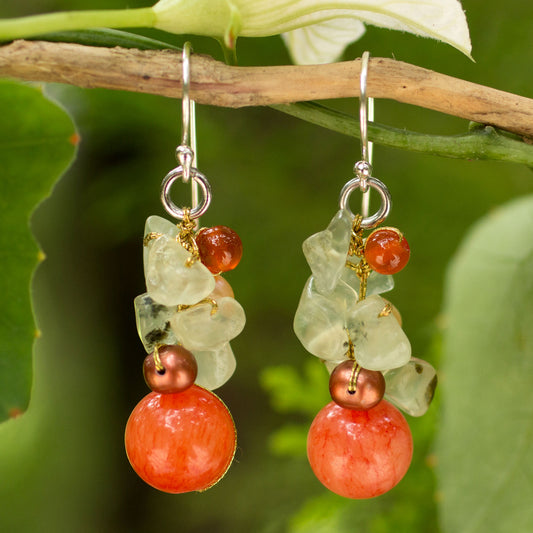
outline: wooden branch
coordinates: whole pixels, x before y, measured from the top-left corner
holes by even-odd
[[[66,83],[86,88],[96,87],[156,94],[176,98],[181,98],[181,54],[174,51],[163,51],[94,47],[66,43],[16,41],[0,48],[0,76],[25,80]],[[301,101],[354,97],[359,95],[360,60],[325,65],[258,67],[233,67],[195,53],[191,58],[191,95],[198,103],[228,107],[260,106]],[[533,137],[533,100],[448,76],[405,63],[384,58],[372,58],[369,65],[367,85],[368,96],[389,99],[431,109],[473,121],[491,125],[522,135]]]

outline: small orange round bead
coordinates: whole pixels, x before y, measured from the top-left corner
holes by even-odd
[[[373,270],[381,274],[388,275],[394,274],[403,269],[409,260],[410,252],[409,244],[401,232],[395,228],[379,228],[372,232],[367,239],[365,245],[365,257],[368,263]]]
[[[198,247],[201,261],[212,273],[216,274],[234,269],[237,266],[241,259],[243,251],[241,239],[235,231],[228,227],[224,226],[216,226],[209,228],[205,228],[200,231],[196,238],[196,242]]]

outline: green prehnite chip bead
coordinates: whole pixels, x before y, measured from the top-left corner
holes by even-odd
[[[417,417],[424,415],[428,409],[432,401],[437,384],[437,374],[432,365],[425,361],[417,358],[411,358],[409,362],[403,367],[389,370],[384,373],[386,385],[386,398],[408,414]]]
[[[349,287],[346,283],[339,281],[334,288],[327,296],[318,292],[314,276],[308,279],[302,293],[293,324],[295,333],[305,348],[312,354],[324,360],[338,361],[343,359],[348,349],[348,338],[345,330],[347,318],[353,311],[357,302],[357,294],[353,288]]]
[[[232,376],[236,368],[236,360],[229,342],[208,350],[195,350],[194,355],[198,364],[198,374],[196,380],[196,384],[210,390],[214,390],[225,384]]]
[[[151,353],[157,345],[173,345],[178,344],[178,340],[171,328],[170,320],[175,312],[175,307],[170,308],[166,306],[156,303],[147,293],[143,293],[135,298],[134,303],[137,331],[147,353]]]
[[[384,299],[377,295],[373,295],[357,303],[347,320],[346,327],[354,346],[355,356],[360,365],[364,368],[371,370],[386,370],[403,366],[409,362],[411,355],[411,344],[390,309],[390,305]]]
[[[176,335],[187,348],[195,353],[196,350],[206,350],[214,348],[228,342],[239,334],[243,330],[245,323],[245,314],[243,308],[234,298],[224,297],[216,300],[216,307],[210,302],[203,303],[181,311],[175,314],[171,319],[171,326]]]
[[[315,281],[316,289],[319,293],[327,294],[333,291],[344,269],[350,244],[352,229],[352,218],[346,210],[339,210],[326,229],[311,236],[303,242],[303,252],[310,267]]]

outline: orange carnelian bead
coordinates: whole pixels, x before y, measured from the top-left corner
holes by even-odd
[[[228,227],[224,226],[217,226],[209,228],[205,228],[201,230],[196,237],[196,242],[198,246],[201,261],[212,273],[216,274],[234,269],[240,261],[243,252],[241,239],[235,231]]]
[[[381,274],[390,275],[398,272],[405,267],[409,259],[410,253],[410,248],[408,242],[400,231],[395,228],[387,227],[377,229],[370,234],[365,243],[365,258],[372,269]]]
[[[413,448],[412,436],[407,422],[401,413],[387,401],[382,400],[376,407],[365,411],[342,408],[333,402],[326,405],[315,418],[309,431],[307,443],[307,451],[310,464],[317,478],[330,490],[344,497],[356,499],[371,498],[382,494],[393,488],[403,477],[407,471],[411,461]]]
[[[231,464],[236,448],[236,434],[234,422],[227,408],[214,393],[194,385],[181,393],[170,394],[150,393],[135,407],[127,423],[125,434],[125,441],[127,456],[135,472],[147,483],[159,490],[170,493],[181,493],[206,490],[222,478]]]

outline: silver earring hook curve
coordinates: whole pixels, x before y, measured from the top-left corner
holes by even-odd
[[[190,171],[195,162],[196,143],[195,126],[195,101],[190,99],[190,54],[192,48],[190,42],[186,42],[183,47],[182,56],[182,139],[181,143],[176,150],[176,157],[178,161],[183,168],[183,182],[188,184],[190,177]],[[193,186],[193,208],[195,200],[195,189]],[[196,202],[197,200],[197,191],[196,193]]]
[[[190,42],[186,42],[183,47],[182,56],[182,139],[181,143],[176,149],[176,157],[180,166],[170,171],[163,180],[161,187],[161,200],[166,211],[175,218],[183,220],[187,212],[185,208],[178,207],[172,200],[170,196],[170,190],[175,181],[180,180],[184,183],[191,181],[191,209],[189,213],[189,218],[198,224],[198,218],[206,212],[210,204],[212,194],[210,185],[206,177],[197,170],[195,112],[195,102],[190,97],[190,55],[192,48]],[[203,201],[199,204],[199,187],[203,194]]]
[[[341,210],[347,210],[353,216],[349,206],[349,200],[352,192],[358,189],[363,193],[361,211],[362,216],[361,227],[367,229],[375,227],[385,220],[389,213],[392,205],[390,193],[384,183],[371,175],[372,171],[372,143],[368,141],[368,121],[373,119],[373,99],[367,97],[367,81],[370,53],[366,50],[361,57],[360,88],[360,103],[359,110],[362,159],[353,166],[356,177],[347,182],[340,193],[339,204]],[[371,216],[368,215],[369,207],[369,197],[372,188],[380,195],[381,205],[378,211]]]
[[[360,122],[361,144],[362,160],[365,162],[370,163],[369,157],[368,134],[368,107],[367,88],[368,66],[370,54],[367,50],[362,55],[361,61],[360,84]]]
[[[355,173],[360,179],[360,187],[363,193],[361,203],[361,212],[363,217],[367,217],[369,212],[370,196],[370,189],[367,183],[367,178],[372,174],[372,167],[373,143],[368,141],[368,122],[374,120],[374,111],[373,98],[367,98],[367,89],[368,67],[370,56],[370,52],[366,51],[362,54],[361,60],[360,85],[360,103],[359,107],[360,125],[360,132],[362,160],[357,163],[354,168]]]

